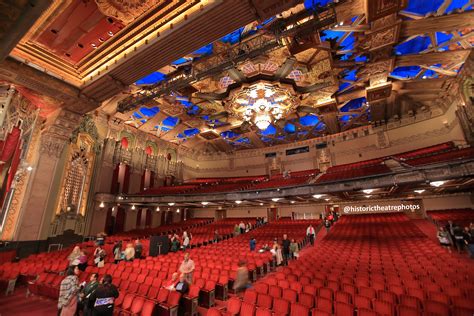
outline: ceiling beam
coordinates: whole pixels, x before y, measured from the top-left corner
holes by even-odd
[[[401,56],[397,56],[395,63],[397,67],[402,66],[424,65],[443,64],[448,64],[453,63],[464,62],[470,54],[471,50],[469,49],[467,50],[462,50],[439,52],[435,52],[431,53],[414,55],[415,54]]]
[[[411,20],[403,21],[401,26],[400,37],[403,38],[421,34],[426,34],[434,32],[448,32],[458,30],[474,28],[474,11],[467,11],[456,14],[452,14],[416,20]]]

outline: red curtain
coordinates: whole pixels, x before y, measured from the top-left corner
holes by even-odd
[[[119,190],[118,176],[119,174],[120,164],[117,164],[113,172],[113,174],[111,186],[111,194],[117,194]]]
[[[148,171],[144,170],[141,177],[140,188],[140,192],[144,191],[145,185],[146,172]]]
[[[128,194],[129,192],[130,173],[130,167],[129,165],[125,165],[125,169],[124,182],[122,188],[122,193]]]
[[[149,207],[146,211],[145,227],[151,227],[152,223],[152,211]]]
[[[104,233],[105,232],[110,235],[111,234],[113,233],[113,223],[112,208],[108,208],[107,212],[105,225],[104,229]]]
[[[142,210],[143,209],[138,209],[137,213],[136,222],[136,228],[139,228],[141,224]]]
[[[118,207],[118,208],[115,220],[115,226],[114,233],[119,233],[124,231],[125,216],[125,212],[124,208]]]
[[[21,142],[19,141],[17,145],[17,148],[14,154],[10,168],[10,170],[8,176],[7,184],[6,188],[6,192],[8,192],[10,190],[12,182],[13,182],[15,174],[18,168],[19,162],[20,164],[21,148]]]
[[[150,181],[149,188],[153,188],[154,186],[155,173],[154,171],[150,171]]]

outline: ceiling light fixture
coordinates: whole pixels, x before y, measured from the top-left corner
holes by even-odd
[[[178,208],[176,211],[176,213],[180,213],[180,209]]]
[[[319,199],[324,195],[320,194],[316,194],[312,196],[314,197],[312,198]]]
[[[426,191],[423,189],[417,189],[419,190],[414,190],[415,193],[421,194]]]
[[[32,171],[33,169],[33,167],[31,166],[29,166],[25,169],[28,171]]]
[[[445,184],[445,181],[432,181],[434,182],[430,182],[430,185],[434,187],[439,187]]]
[[[104,208],[105,206],[104,202],[102,201],[99,206],[100,208]]]
[[[136,209],[135,205],[132,205],[131,209],[134,210]]]
[[[289,202],[292,204],[293,204],[296,202],[294,201]]]
[[[243,202],[240,200],[236,200],[235,202],[236,204],[240,204]]]
[[[365,189],[361,191],[366,194],[370,194],[375,191],[374,190],[374,189]]]
[[[329,198],[325,198],[325,201],[329,201],[330,199]]]
[[[366,198],[370,198],[372,196],[370,195],[365,195]]]
[[[274,202],[276,202],[280,200],[280,198],[272,198],[271,200]]]
[[[209,202],[206,202],[204,201],[200,203],[204,206],[205,206],[209,204]]]
[[[265,130],[275,121],[282,119],[290,110],[292,108],[296,106],[294,102],[290,102],[292,98],[288,90],[268,82],[262,81],[242,89],[236,93],[233,102],[230,102],[233,112],[243,119],[245,121],[250,122],[257,126],[258,129]]]
[[[176,204],[173,202],[169,202],[168,204],[169,206],[173,206]]]
[[[158,205],[156,208],[157,213],[158,212],[160,211],[160,207]]]
[[[265,204],[261,203],[258,205],[262,206]]]

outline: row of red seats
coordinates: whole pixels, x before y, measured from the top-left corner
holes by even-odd
[[[352,167],[347,170],[341,171],[335,171],[327,172],[318,178],[316,182],[319,183],[339,181],[365,177],[392,173],[391,169],[381,162],[378,164],[370,164],[366,166],[361,167]]]
[[[452,150],[447,152],[440,153],[435,155],[417,158],[411,159],[406,161],[406,163],[412,166],[419,166],[438,163],[446,163],[453,162],[461,160],[470,159],[474,158],[474,148],[470,147],[469,148],[457,149]]]
[[[433,219],[439,226],[444,226],[450,221],[461,226],[463,228],[473,222],[474,222],[474,209],[450,209],[448,210],[427,211],[427,215]]]

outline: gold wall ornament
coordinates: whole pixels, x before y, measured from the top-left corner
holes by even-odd
[[[68,150],[66,167],[62,177],[61,189],[56,209],[56,214],[73,212],[84,216],[86,212],[88,194],[90,188],[92,175],[96,152],[94,139],[90,135],[83,133],[79,133],[75,143],[70,143]]]

